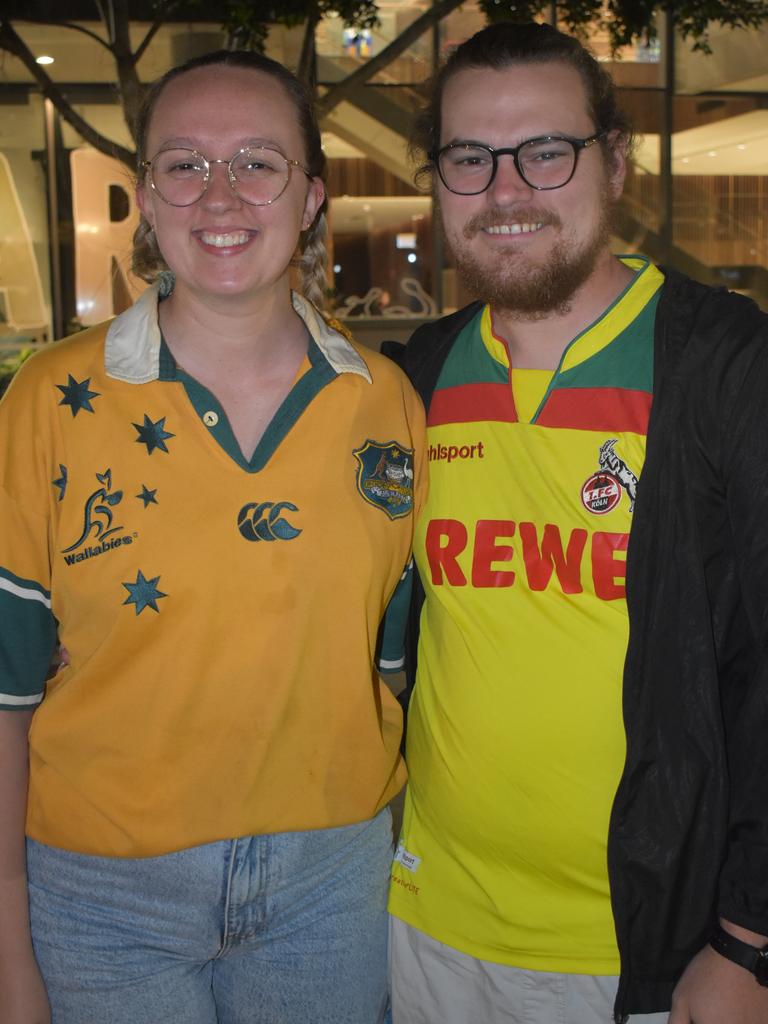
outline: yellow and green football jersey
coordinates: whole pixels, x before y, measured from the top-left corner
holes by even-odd
[[[575,973],[616,974],[619,966],[607,879],[606,846],[610,810],[625,752],[621,707],[621,680],[628,630],[625,596],[625,553],[645,450],[645,435],[651,403],[653,323],[661,273],[642,259],[625,259],[636,275],[614,304],[568,346],[554,375],[512,370],[505,344],[494,335],[487,306],[459,335],[441,373],[428,414],[430,489],[415,541],[415,557],[427,596],[421,620],[417,682],[410,708],[407,757],[411,779],[393,872],[391,911],[405,921],[471,956],[523,968]],[[515,396],[529,415],[518,416]]]
[[[86,331],[35,356],[22,368],[0,408],[0,709],[37,707],[30,734],[29,836],[50,845],[98,855],[149,856],[233,836],[339,826],[372,817],[403,786],[400,710],[372,666],[382,613],[411,554],[413,514],[423,487],[424,416],[420,401],[398,368],[376,353],[358,350],[295,296],[310,335],[308,359],[250,460],[242,455],[217,399],[176,365],[157,326],[157,295],[152,289],[111,325]],[[45,687],[45,675],[57,631],[70,660]]]

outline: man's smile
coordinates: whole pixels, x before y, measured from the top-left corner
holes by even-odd
[[[512,223],[489,226],[483,229],[487,233],[493,235],[512,235],[527,234],[539,231],[544,227],[543,222],[534,222],[532,223]]]

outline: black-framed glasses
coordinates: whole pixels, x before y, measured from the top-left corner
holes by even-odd
[[[228,160],[209,160],[196,150],[181,148],[162,149],[152,160],[143,161],[141,165],[147,172],[149,183],[162,200],[172,206],[183,207],[192,205],[203,196],[211,180],[211,168],[213,164],[226,164],[229,185],[235,195],[246,203],[256,206],[269,205],[277,200],[288,186],[292,168],[299,168],[311,181],[312,175],[299,161],[289,159],[277,150],[264,146],[253,146],[240,149]]]
[[[574,175],[579,154],[602,139],[604,132],[600,131],[586,138],[578,139],[561,136],[543,136],[526,140],[515,147],[495,148],[472,141],[451,143],[430,154],[430,158],[437,168],[440,178],[447,189],[459,195],[476,195],[486,191],[496,176],[499,156],[511,155],[518,173],[530,187],[540,191],[564,187]]]

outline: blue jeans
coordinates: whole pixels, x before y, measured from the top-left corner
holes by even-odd
[[[386,896],[392,851],[391,816],[387,809],[371,821],[335,829],[258,836],[218,842],[159,857],[140,859],[104,858],[71,853],[29,841],[27,849],[33,945],[52,1004],[53,1024],[381,1024],[386,1010],[387,936]]]

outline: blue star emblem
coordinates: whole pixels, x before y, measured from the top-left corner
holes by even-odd
[[[139,569],[135,583],[121,583],[129,591],[129,596],[122,604],[127,605],[134,604],[137,617],[147,606],[158,613],[157,600],[168,596],[157,588],[160,576],[147,580]]]
[[[69,373],[67,385],[57,384],[56,386],[64,396],[59,403],[62,406],[69,406],[74,418],[81,409],[93,413],[91,399],[99,397],[100,393],[90,390],[90,377],[79,382]]]
[[[66,466],[62,464],[59,464],[60,473],[60,477],[52,481],[52,486],[59,488],[60,493],[57,500],[60,502],[64,498],[68,481],[68,471]]]
[[[144,419],[143,426],[133,422],[139,436],[135,439],[137,443],[141,443],[146,444],[148,453],[150,456],[156,448],[167,453],[168,449],[165,443],[166,440],[175,436],[173,433],[168,432],[164,429],[165,417],[161,418],[155,422],[151,420],[147,414],[144,414]]]
[[[159,504],[156,498],[157,488],[153,489],[148,489],[147,486],[142,484],[142,489],[140,493],[135,496],[139,500],[143,501],[145,510],[150,504]]]

